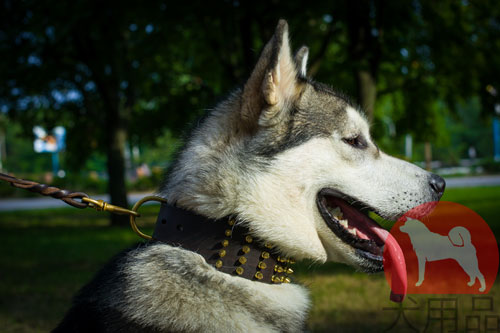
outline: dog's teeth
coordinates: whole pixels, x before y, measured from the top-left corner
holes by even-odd
[[[353,229],[348,229],[348,230],[351,234],[356,235],[356,228],[351,228]]]
[[[331,210],[331,213],[335,218],[340,219],[343,217],[343,214],[340,208],[339,207],[335,207],[335,209]]]
[[[348,221],[346,220],[339,220],[339,222],[343,227],[347,229],[348,227]]]
[[[333,206],[330,211],[332,214],[338,214],[340,212],[340,208],[338,207],[333,208]]]

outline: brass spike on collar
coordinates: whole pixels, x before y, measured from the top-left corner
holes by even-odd
[[[291,282],[289,275],[294,272],[290,266],[294,261],[278,255],[271,244],[263,242],[251,236],[248,229],[235,223],[235,218],[226,218],[214,220],[162,202],[152,239],[159,241],[195,252],[203,256],[207,262],[222,272],[256,281],[268,283],[287,283]]]

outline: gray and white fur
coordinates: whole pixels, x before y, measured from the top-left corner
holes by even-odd
[[[250,77],[242,89],[235,91],[211,112],[191,135],[159,193],[170,202],[210,218],[220,218],[230,215],[237,216],[237,223],[247,226],[255,237],[271,242],[284,255],[298,260],[308,259],[321,263],[328,261],[344,262],[362,270],[369,270],[369,264],[357,255],[352,247],[339,239],[326,225],[316,206],[316,197],[322,188],[336,189],[373,208],[384,218],[395,219],[419,204],[438,199],[436,192],[429,184],[433,176],[420,168],[385,154],[372,142],[366,117],[342,95],[306,77],[307,47],[302,47],[293,58],[289,44],[287,22],[280,21],[272,38],[265,47]],[[307,289],[297,284],[268,285],[219,272],[196,253],[159,243],[148,243],[124,252],[114,259],[75,298],[74,305],[56,331],[86,331],[121,332],[144,331],[167,332],[295,332],[303,330],[310,305]],[[362,146],[358,147],[345,143],[354,138]]]

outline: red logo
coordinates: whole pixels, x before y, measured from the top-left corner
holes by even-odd
[[[399,219],[393,227],[390,232],[400,246],[405,258],[408,283],[407,294],[487,294],[494,283],[498,271],[499,259],[498,248],[495,237],[488,225],[477,213],[466,207],[456,203],[443,201],[424,204],[412,209]],[[386,278],[391,286],[391,275],[390,270],[385,270]],[[386,251],[384,251],[384,262],[386,259]]]

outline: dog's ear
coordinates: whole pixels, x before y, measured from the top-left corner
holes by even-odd
[[[261,126],[270,126],[276,123],[282,117],[277,117],[281,110],[284,110],[286,105],[297,95],[297,76],[298,76],[296,63],[292,57],[288,37],[288,23],[284,20],[280,20],[276,28],[274,35],[266,45],[249,79],[245,85],[242,98],[242,118],[246,126],[253,127],[257,124]]]
[[[309,54],[309,50],[307,46],[302,46],[297,52],[295,55],[295,62],[297,67],[297,71],[300,77],[305,78],[307,75],[307,63]]]

